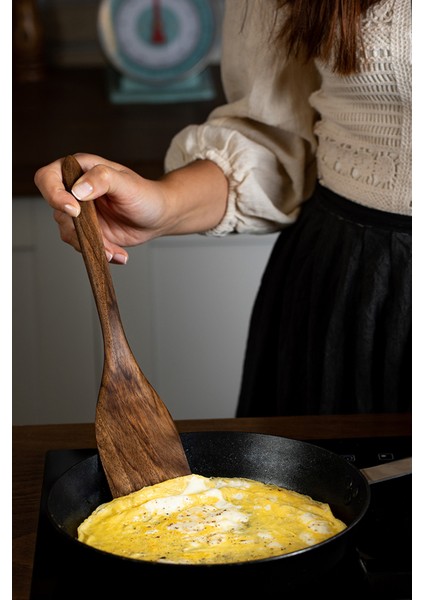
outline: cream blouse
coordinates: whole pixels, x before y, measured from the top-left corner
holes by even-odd
[[[305,65],[294,59],[285,59],[272,41],[276,5],[269,0],[227,1],[223,29],[222,61],[221,66],[224,89],[228,103],[214,110],[204,124],[189,126],[175,136],[166,155],[165,168],[168,172],[197,159],[209,159],[220,166],[229,180],[229,193],[226,213],[220,224],[208,234],[223,235],[233,232],[248,233],[266,233],[275,231],[296,220],[301,203],[311,195],[317,176],[322,185],[360,204],[384,211],[411,215],[411,0],[382,0],[371,8],[363,19],[364,49],[360,56],[361,73],[348,76],[335,75],[329,66],[318,61]]]

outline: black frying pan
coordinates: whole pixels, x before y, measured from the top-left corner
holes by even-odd
[[[292,586],[315,574],[323,574],[336,565],[354,545],[354,535],[369,506],[370,498],[370,487],[364,475],[342,457],[312,444],[271,435],[241,432],[198,432],[180,434],[192,472],[206,476],[241,477],[254,479],[288,488],[328,503],[337,517],[348,526],[343,532],[321,543],[303,550],[264,560],[218,565],[175,565],[135,560],[117,556],[90,547],[76,540],[76,528],[100,504],[112,499],[98,454],[80,462],[62,475],[52,487],[47,500],[48,514],[60,536],[61,542],[71,545],[71,549],[86,568],[86,574],[94,588],[100,577],[108,590],[115,586],[121,598],[132,596],[134,590],[145,580],[161,582],[162,587],[199,581],[203,585],[216,585],[219,580],[229,579],[247,584],[257,580],[257,576],[274,577]]]

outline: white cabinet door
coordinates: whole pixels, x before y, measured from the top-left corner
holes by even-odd
[[[12,371],[13,423],[20,424],[93,421],[99,381],[99,356],[95,345],[94,324],[94,304],[80,255],[60,240],[57,227],[52,218],[52,212],[43,200],[37,198],[13,199],[13,241],[12,314],[13,340]]]
[[[253,302],[271,246],[271,237],[235,236],[223,238],[207,238],[202,235],[155,240],[151,258],[151,281],[154,303],[152,307],[152,325],[154,333],[154,373],[160,395],[176,418],[204,418],[233,417],[235,413],[249,320]]]

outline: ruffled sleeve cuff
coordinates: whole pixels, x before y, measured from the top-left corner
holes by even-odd
[[[172,141],[165,158],[165,172],[180,168],[196,160],[210,160],[219,166],[227,178],[229,185],[226,212],[221,222],[214,228],[206,232],[205,235],[222,236],[232,233],[269,233],[274,232],[293,222],[297,216],[299,200],[302,196],[303,174],[299,174],[298,191],[291,186],[292,192],[283,194],[284,177],[278,166],[275,154],[259,143],[255,143],[239,132],[225,127],[222,122],[208,123],[201,125],[190,125],[177,134]],[[294,170],[299,170],[299,164],[293,164]]]

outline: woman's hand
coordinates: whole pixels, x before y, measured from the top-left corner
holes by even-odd
[[[123,263],[127,262],[128,254],[124,247],[137,245],[154,236],[159,226],[165,203],[160,187],[157,183],[146,180],[134,172],[119,164],[91,154],[76,154],[75,156],[85,173],[75,184],[72,189],[73,195],[66,192],[63,184],[61,170],[62,158],[38,170],[35,176],[35,182],[41,193],[54,211],[54,217],[59,226],[62,240],[72,245],[75,249],[80,250],[72,218],[78,216],[80,210],[79,201],[95,200],[99,223],[103,235],[106,255],[109,261]]]
[[[202,232],[218,224],[225,211],[227,192],[227,181],[222,171],[215,164],[208,161],[199,161],[166,175],[159,181],[148,180],[119,164],[95,155],[80,153],[75,155],[85,174],[74,184],[71,194],[66,191],[63,184],[61,170],[62,158],[36,171],[34,181],[44,198],[54,210],[54,217],[59,226],[61,239],[80,251],[72,217],[77,217],[80,211],[79,201],[95,200],[99,223],[103,236],[106,255],[110,262],[125,264],[128,257],[125,247],[134,246],[161,235]]]

